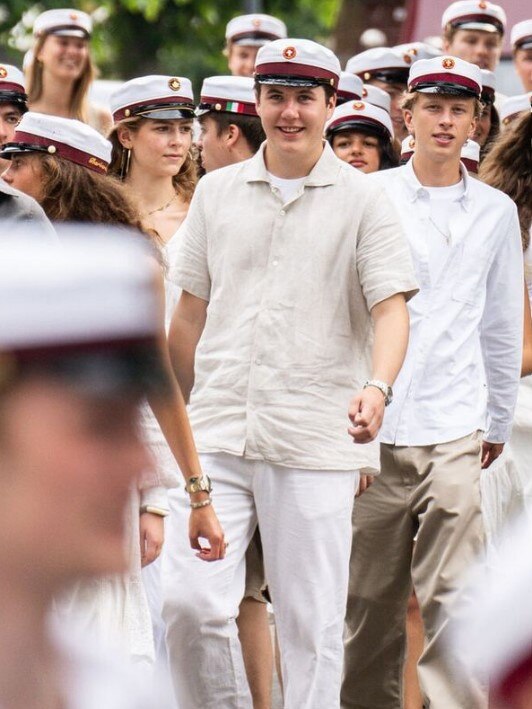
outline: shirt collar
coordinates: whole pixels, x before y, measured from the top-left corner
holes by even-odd
[[[305,179],[304,186],[323,186],[335,184],[337,180],[342,164],[334,153],[328,142],[324,141],[324,149],[319,159],[311,171]],[[264,158],[264,152],[266,145],[266,140],[254,156],[247,161],[245,178],[247,182],[268,182],[270,181]]]
[[[411,158],[403,168],[403,177],[409,193],[410,202],[415,202],[421,194],[425,193],[425,188],[419,181],[413,168],[413,161]],[[460,169],[464,185],[464,191],[459,200],[466,211],[468,211],[471,199],[470,192],[470,177],[464,164],[460,161]]]

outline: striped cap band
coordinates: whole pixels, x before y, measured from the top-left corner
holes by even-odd
[[[198,107],[199,111],[225,112],[258,117],[255,104],[253,103],[233,101],[231,100],[207,96],[201,96],[200,103]]]

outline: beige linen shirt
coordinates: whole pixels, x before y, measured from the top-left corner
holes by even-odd
[[[297,469],[378,471],[378,444],[355,445],[347,433],[349,400],[371,374],[372,325],[370,310],[377,303],[397,293],[413,294],[417,289],[409,249],[389,198],[364,175],[336,157],[327,143],[321,157],[295,196],[286,204],[269,181],[264,159],[264,145],[252,159],[210,173],[200,181],[189,211],[175,275],[181,289],[209,302],[205,327],[196,352],[194,386],[189,412],[199,452],[225,452]]]

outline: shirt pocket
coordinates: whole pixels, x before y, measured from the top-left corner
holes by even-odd
[[[490,254],[479,242],[471,243],[467,238],[458,248],[452,268],[455,269],[456,277],[452,279],[454,283],[452,287],[452,300],[471,306],[483,306],[485,298],[487,275],[490,265]]]

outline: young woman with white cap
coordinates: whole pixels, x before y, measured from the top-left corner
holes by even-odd
[[[69,118],[74,118],[90,124],[101,133],[105,135],[111,127],[111,121],[108,111],[100,106],[90,105],[88,101],[88,92],[95,75],[95,68],[91,59],[89,43],[92,30],[92,19],[87,13],[72,9],[53,9],[41,13],[34,22],[33,31],[35,42],[32,59],[27,70],[27,82],[29,106],[32,111]]]
[[[141,229],[139,216],[122,185],[106,175],[111,156],[112,145],[90,126],[75,120],[27,112],[19,125],[12,142],[4,146],[0,156],[11,160],[11,167],[3,174],[6,181],[38,199],[52,220],[118,224]],[[154,660],[149,613],[140,578],[140,566],[151,563],[159,555],[164,538],[163,518],[166,514],[166,488],[176,485],[177,467],[174,459],[173,468],[158,466],[153,476],[142,480],[141,488],[132,495],[129,521],[130,529],[130,575],[124,578],[114,577],[102,582],[91,591],[81,587],[76,590],[76,610],[83,608],[87,622],[100,632],[107,633],[110,627],[120,628],[131,656],[144,661]],[[157,416],[173,455],[188,478],[201,475],[183,400],[174,379],[170,377],[167,401],[155,400],[149,402]],[[198,536],[192,535],[193,542],[203,558],[214,559],[224,555],[222,534],[212,508],[205,504],[205,491],[192,496],[194,518],[191,522],[211,544],[211,552],[200,551]],[[161,322],[161,349],[169,366],[163,322]],[[141,542],[140,554],[138,540],[140,536]]]

